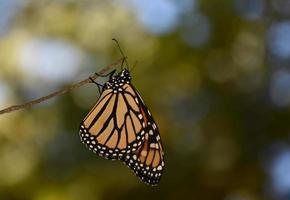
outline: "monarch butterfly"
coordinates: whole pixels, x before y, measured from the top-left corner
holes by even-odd
[[[164,167],[164,154],[161,140],[157,126],[151,114],[147,108],[144,102],[135,88],[131,83],[131,78],[129,70],[125,68],[118,74],[114,76],[115,70],[111,72],[109,80],[104,84],[100,98],[92,109],[84,119],[80,126],[80,137],[82,142],[92,151],[107,159],[114,160],[121,160],[144,182],[151,185],[156,185],[160,180]]]

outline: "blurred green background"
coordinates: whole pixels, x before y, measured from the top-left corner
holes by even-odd
[[[88,84],[67,94],[25,110],[18,111],[0,116],[0,200],[76,200],[151,199],[246,200],[276,199],[281,200],[290,200],[290,28],[290,0],[112,0],[106,1],[84,0],[0,0],[0,109],[39,97],[86,78],[119,58],[119,51],[110,38],[117,37],[132,66],[137,59],[139,61],[133,72],[133,83],[137,87],[154,116],[159,127],[165,150],[166,167],[160,184],[154,188],[141,183],[127,167],[120,162],[108,161],[90,152],[80,142],[78,134],[79,124],[99,97],[95,84]]]

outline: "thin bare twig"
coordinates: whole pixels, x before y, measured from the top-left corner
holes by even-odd
[[[18,110],[31,107],[44,101],[46,101],[54,97],[59,96],[68,92],[72,90],[80,87],[88,83],[89,83],[93,82],[89,79],[91,78],[94,80],[99,77],[98,76],[96,73],[89,78],[83,80],[79,82],[72,85],[66,87],[50,94],[31,101],[26,102],[22,104],[16,105],[11,106],[4,109],[0,110],[0,115],[3,114],[12,112]],[[97,73],[102,75],[104,74],[110,69],[114,66],[121,63],[122,62],[124,58],[121,58],[115,62],[105,67]]]

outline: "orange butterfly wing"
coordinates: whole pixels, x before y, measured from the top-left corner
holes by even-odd
[[[151,185],[155,185],[160,181],[164,167],[164,152],[159,132],[154,120],[139,94],[130,82],[131,77],[129,73],[126,69],[109,80],[105,85],[104,90],[96,104],[83,121],[80,126],[80,137],[82,142],[92,151],[108,159],[117,159],[121,160],[144,182]]]
[[[85,118],[81,124],[80,129],[80,133],[81,141],[92,151],[108,159],[119,159],[126,154],[136,150],[142,143],[144,139],[144,120],[142,117],[142,112],[138,104],[138,95],[131,84],[124,84],[122,87],[122,91],[116,93],[110,88],[104,90],[97,103]]]
[[[138,177],[144,182],[151,185],[157,185],[159,182],[161,178],[164,168],[164,154],[163,149],[161,143],[150,142],[148,141],[152,140],[152,136],[148,136],[146,133],[144,144],[134,153],[132,153],[126,156],[124,160],[125,164],[131,169],[132,169],[136,176]]]
[[[136,176],[140,178],[144,182],[151,185],[157,185],[161,178],[164,168],[164,154],[163,147],[159,133],[159,131],[151,114],[145,105],[143,101],[139,95],[139,99],[143,102],[140,105],[140,109],[143,116],[144,122],[146,124],[146,128],[144,129],[145,133],[145,137],[144,141],[140,147],[136,151],[131,153],[127,155],[123,158],[123,162],[131,169],[132,169]]]

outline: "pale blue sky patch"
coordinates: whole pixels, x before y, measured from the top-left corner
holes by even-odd
[[[277,106],[283,107],[284,106],[288,106],[290,103],[290,74],[288,71],[284,70],[277,70],[272,76],[270,84],[270,97],[273,103]]]
[[[0,80],[0,107],[4,106],[4,104],[5,106],[10,96],[9,88],[4,82]]]
[[[82,71],[81,67],[86,68],[87,55],[78,47],[70,42],[58,39],[48,38],[39,38],[27,41],[18,51],[18,62],[21,70],[24,75],[22,80],[23,94],[28,99],[34,98],[38,96],[44,95],[61,88],[65,84],[71,84],[79,80],[78,75]]]
[[[181,36],[182,38],[189,46],[194,47],[199,47],[207,43],[210,38],[211,34],[211,25],[209,20],[207,16],[199,14],[195,14],[197,15],[192,15],[188,17],[188,18],[184,20],[181,30]]]
[[[273,24],[270,28],[268,34],[268,41],[270,49],[271,52],[276,56],[283,59],[290,58],[290,21],[285,21],[281,22],[278,22]]]
[[[189,12],[193,12],[195,5],[195,0],[186,0],[182,1],[172,0],[126,0],[128,1],[121,2],[135,13],[137,18],[144,27],[150,32],[154,34],[162,35],[163,34],[167,34],[175,31],[176,29],[182,22],[181,18],[182,14]]]
[[[19,0],[0,0],[0,11],[1,15],[0,20],[0,37],[9,31],[11,27],[11,25],[13,21],[14,16],[16,15],[25,3],[27,1]]]
[[[29,76],[42,79],[42,80],[57,83],[61,83],[69,81],[75,76],[79,69],[83,61],[84,56],[82,51],[77,47],[70,43],[62,40],[55,39],[41,38],[28,41],[19,51],[19,64],[23,71]]]
[[[265,4],[263,0],[235,0],[235,8],[242,17],[249,20],[254,20],[261,19],[263,16],[264,11],[265,7]]]
[[[290,195],[290,148],[288,147],[289,148],[285,148],[278,153],[277,154],[273,160],[270,170],[272,183],[274,191],[278,194],[283,196],[286,195]]]

